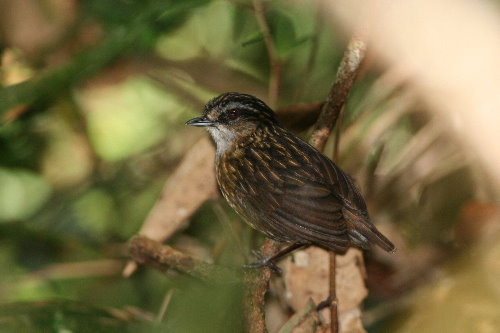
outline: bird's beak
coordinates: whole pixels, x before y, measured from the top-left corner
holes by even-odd
[[[213,126],[215,125],[213,121],[208,120],[205,116],[201,116],[201,117],[194,118],[190,120],[185,123],[187,125],[202,127],[209,126]]]

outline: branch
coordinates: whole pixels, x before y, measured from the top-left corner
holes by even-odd
[[[267,330],[265,320],[265,295],[269,287],[269,281],[271,277],[271,271],[269,267],[264,267],[261,269],[249,269],[245,271],[244,281],[245,285],[244,296],[244,302],[246,321],[246,332],[251,333],[267,333]],[[260,250],[261,257],[268,257],[275,253],[279,250],[279,246],[273,241],[266,238]]]
[[[225,267],[208,263],[202,260],[194,258],[173,248],[143,236],[135,236],[129,242],[129,255],[137,262],[152,267],[164,272],[169,269],[173,269],[209,283],[217,284],[226,283],[237,283],[241,282],[241,277],[234,271]]]
[[[330,90],[326,103],[323,107],[321,114],[315,125],[311,136],[310,143],[319,150],[323,151],[327,140],[330,135],[331,131],[337,120],[345,103],[348,94],[359,71],[360,66],[366,52],[366,46],[364,42],[357,37],[353,37],[348,45],[338,70],[336,78]]]

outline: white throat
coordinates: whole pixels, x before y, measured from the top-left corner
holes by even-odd
[[[216,144],[216,154],[218,158],[221,155],[225,152],[232,146],[236,138],[236,134],[232,131],[228,130],[225,126],[218,126],[216,127],[209,127],[207,128],[210,134],[214,140]]]

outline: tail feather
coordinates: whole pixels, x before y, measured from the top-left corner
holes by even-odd
[[[379,231],[376,228],[371,222],[370,222],[360,225],[362,226],[357,226],[360,233],[361,233],[368,239],[371,244],[375,244],[383,249],[388,252],[395,252],[395,247],[393,243]]]
[[[395,252],[396,249],[393,243],[378,230],[369,220],[369,218],[358,216],[346,210],[343,210],[344,216],[348,222],[348,231],[349,237],[353,245],[360,247],[364,249],[369,249],[372,245],[376,245],[388,252]]]

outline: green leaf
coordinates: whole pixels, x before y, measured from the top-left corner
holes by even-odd
[[[241,46],[246,46],[259,42],[263,41],[264,38],[262,32],[258,31],[257,31],[244,39],[241,43]]]
[[[155,85],[149,80],[142,77],[132,77],[116,85],[109,87],[105,90],[83,90],[78,92],[77,99],[78,103],[85,112],[88,124],[88,131],[93,146],[98,155],[107,161],[116,161],[142,151],[159,142],[165,135],[169,121],[174,122],[184,109],[177,101],[174,95],[169,94]]]

